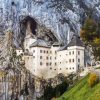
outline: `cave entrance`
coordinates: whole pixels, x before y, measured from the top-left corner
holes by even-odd
[[[36,22],[32,17],[28,16],[24,18],[21,22],[22,26],[21,24],[22,28],[22,30],[24,30],[25,33],[23,34],[27,34],[26,33],[27,28],[30,32],[31,31],[32,34],[36,35],[37,22],[36,24]],[[24,28],[25,29],[23,29],[23,28]]]
[[[22,44],[27,33],[30,34],[31,33],[35,36],[39,38],[44,39],[44,40],[49,42],[52,43],[58,40],[56,38],[54,35],[51,31],[51,30],[45,28],[47,27],[38,24],[32,17],[28,16],[27,16],[22,20],[20,22],[20,33],[21,33],[19,37],[21,38],[21,42]]]
[[[24,41],[24,39],[26,35],[27,28],[29,28],[30,33],[36,36],[37,23],[32,17],[28,16],[27,16],[23,18],[23,16],[21,16],[20,25],[20,33],[22,33],[18,35],[18,38],[19,42],[18,40],[19,46],[23,46],[22,45]]]

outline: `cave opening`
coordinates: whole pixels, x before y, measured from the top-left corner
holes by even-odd
[[[35,36],[39,38],[49,42],[52,43],[56,41],[57,41],[57,39],[51,31],[51,30],[48,29],[44,26],[39,25],[34,19],[35,18],[33,18],[29,16],[26,17],[22,20],[20,22],[20,31],[21,35],[20,33],[19,38],[22,38],[20,39],[21,41],[20,45],[21,44],[22,44],[27,33],[27,30],[30,34],[31,33]]]
[[[32,33],[32,34],[36,35],[37,22],[36,24],[36,22],[32,17],[28,16],[26,17],[21,21],[23,22],[21,22],[25,29],[25,34],[26,32],[26,30],[28,26],[28,22],[30,25],[29,26]]]

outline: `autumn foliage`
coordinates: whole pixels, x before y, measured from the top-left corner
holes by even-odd
[[[80,35],[86,46],[88,46],[92,48],[92,53],[94,56],[95,60],[98,60],[99,62],[100,58],[100,23],[98,22],[97,22],[91,18],[87,18],[80,32]]]
[[[99,79],[98,80],[98,76],[94,73],[91,73],[88,80],[89,86],[92,87],[97,84]]]

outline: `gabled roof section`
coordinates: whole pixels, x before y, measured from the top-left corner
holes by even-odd
[[[83,43],[80,39],[80,37],[76,34],[74,34],[71,40],[68,45],[67,45],[60,47],[58,51],[68,50],[67,49],[68,47],[75,46],[79,46],[84,47]]]
[[[54,42],[53,46],[60,46],[60,43],[58,42]]]
[[[79,46],[84,47],[83,43],[80,39],[80,37],[76,34],[74,34],[71,40],[67,46],[68,47],[75,46]]]
[[[41,47],[50,48],[51,47],[49,43],[41,39],[37,39],[35,42],[30,45],[30,47]]]

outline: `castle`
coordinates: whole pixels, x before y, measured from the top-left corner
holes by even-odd
[[[37,38],[35,38],[33,34],[28,33],[29,31],[30,30],[26,31],[26,36],[24,42],[24,51],[21,49],[16,49],[17,55],[23,54],[23,57],[25,62],[25,66],[30,72],[36,76],[46,78],[52,78],[58,74],[63,73],[61,74],[67,75],[71,73],[77,73],[80,69],[84,68],[85,64],[84,63],[84,49],[85,49],[82,42],[79,37],[79,36],[74,34],[71,40],[68,44],[67,46],[60,46],[58,42],[56,42],[52,45],[51,45],[47,42],[41,39]]]

